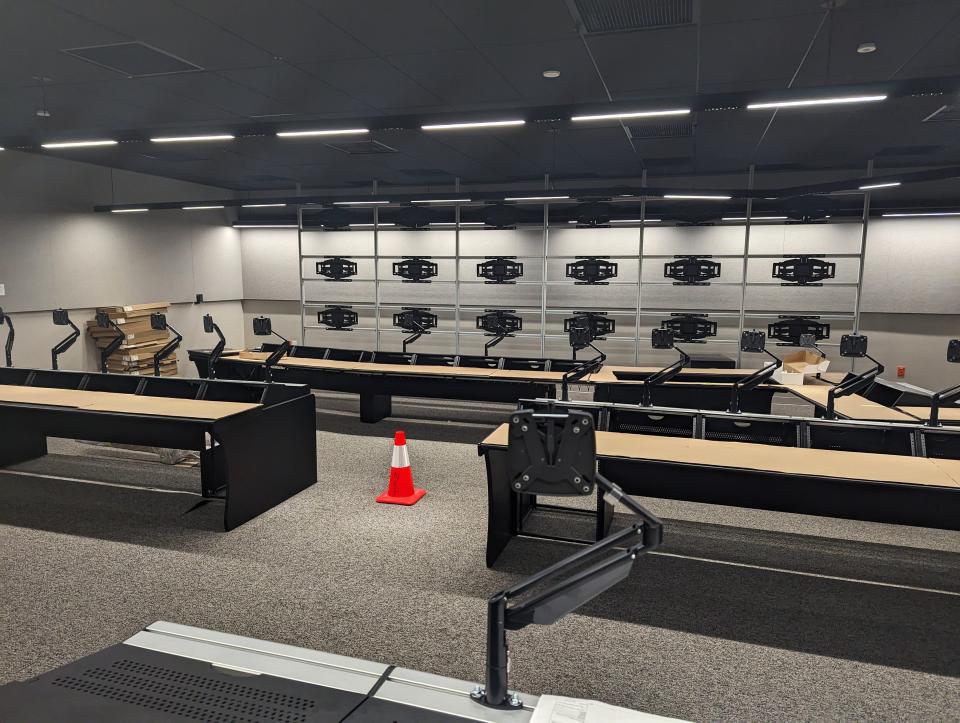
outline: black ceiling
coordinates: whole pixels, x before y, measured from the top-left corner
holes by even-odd
[[[108,137],[125,141],[114,147],[54,151],[65,157],[240,190],[349,187],[421,185],[448,189],[456,176],[465,184],[537,181],[548,173],[555,182],[637,178],[645,168],[651,183],[744,188],[747,166],[758,165],[757,186],[782,187],[860,176],[871,158],[878,174],[891,169],[960,165],[960,110],[936,111],[956,103],[960,80],[960,4],[955,0],[833,0],[830,11],[818,0],[269,0],[8,0],[0,33],[0,145],[34,151],[41,141]],[[203,70],[133,78],[63,51],[136,41],[160,50]],[[878,104],[815,110],[746,111],[741,103],[782,91],[813,94],[843,86],[890,92],[891,99]],[[678,106],[698,109],[687,119],[581,125],[563,121],[572,108],[600,108],[612,99],[614,108]],[[325,144],[337,139],[277,139],[274,130],[319,127],[376,128],[369,136],[390,149],[378,154],[349,154]],[[521,128],[430,133],[417,130],[420,121],[505,115],[540,119]],[[159,145],[143,140],[159,131],[165,134],[231,132],[244,137],[226,143]],[[136,62],[141,46],[121,46],[95,53]],[[587,29],[640,22],[653,27],[615,32],[591,32]],[[144,70],[177,66],[173,59],[145,58]],[[876,42],[876,53],[858,54],[858,43]],[[562,71],[558,79],[543,78],[546,68]]]

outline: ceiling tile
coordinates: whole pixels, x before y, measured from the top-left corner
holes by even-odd
[[[279,63],[269,67],[220,71],[220,75],[278,101],[284,112],[303,113],[312,113],[320,115],[332,115],[350,113],[369,113],[370,107],[364,103],[328,85],[319,79],[295,67]]]
[[[481,0],[444,0],[438,5],[443,11],[472,42],[479,46],[526,43],[577,37],[577,32],[575,23],[565,3],[559,0]]]
[[[516,89],[476,50],[456,50],[391,56],[388,61],[423,87],[450,104],[459,104],[468,107],[484,103],[513,103],[523,100]]]
[[[554,104],[600,102],[607,100],[599,77],[581,40],[577,38],[543,42],[527,45],[514,45],[483,48],[483,54],[510,82],[522,94],[524,104]],[[544,78],[542,72],[548,69],[560,70],[560,78]]]
[[[607,85],[616,98],[618,93],[642,90],[669,90],[676,94],[694,93],[696,86],[697,54],[696,50],[697,32],[695,27],[676,27],[669,28],[591,36],[589,40],[589,45]]]
[[[433,106],[443,106],[443,101],[438,97],[380,57],[367,59],[351,60],[321,63],[308,63],[299,65],[302,69],[330,85],[361,100],[371,106],[383,110],[395,110],[410,107]]]

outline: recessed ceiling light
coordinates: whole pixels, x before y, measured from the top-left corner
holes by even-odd
[[[778,101],[748,104],[746,109],[759,109],[782,108],[813,106],[841,104],[847,104],[882,101],[889,97],[886,95],[872,95],[870,96],[855,96],[828,98],[787,101]]]
[[[86,147],[103,146],[116,145],[118,141],[112,140],[97,140],[93,141],[76,141],[60,142],[44,143],[40,147],[52,149]]]
[[[863,185],[859,186],[859,190],[871,190],[875,189],[891,187],[895,187],[901,185],[901,182],[882,182],[880,183]]]
[[[560,196],[541,196],[519,197],[505,197],[503,201],[515,201],[519,202],[532,201],[539,201],[562,200],[568,199],[571,197],[564,195]]]
[[[724,195],[689,194],[669,194],[663,196],[664,199],[679,200],[730,200],[732,196]]]
[[[284,203],[255,203],[251,204],[242,204],[242,208],[255,208],[278,207],[284,207],[288,204]]]
[[[416,200],[410,202],[415,204],[419,203],[426,204],[439,203],[466,203],[472,200],[468,198],[456,198],[454,199],[438,199]]]
[[[216,141],[221,140],[233,140],[235,137],[229,134],[214,134],[212,135],[178,136],[166,137],[158,137],[150,138],[150,142],[159,143],[190,142]]]
[[[857,49],[857,53],[862,54],[868,54],[876,51],[877,47],[876,43],[872,42],[863,42],[858,45]]]
[[[894,212],[890,213],[883,213],[882,217],[900,217],[904,218],[909,217],[926,217],[949,216],[960,216],[960,212]]]
[[[198,205],[196,206],[183,206],[181,210],[203,210],[222,209],[225,207],[222,205]]]
[[[420,126],[422,130],[441,130],[492,127],[517,126],[524,125],[525,120],[517,119],[513,120],[456,123],[425,125]]]
[[[294,131],[284,131],[276,133],[277,137],[299,137],[324,136],[368,133],[370,129],[362,128],[356,128],[352,129],[328,129],[316,130]]]
[[[561,75],[561,71],[554,69],[543,70],[542,74],[544,78],[556,78]]]
[[[571,117],[571,121],[579,122],[582,121],[590,121],[639,118],[665,116],[685,115],[690,113],[690,109],[672,109],[668,110],[641,111],[595,115],[575,116]]]
[[[111,209],[111,213],[133,213],[146,212],[150,210],[147,208],[127,208],[125,209]]]

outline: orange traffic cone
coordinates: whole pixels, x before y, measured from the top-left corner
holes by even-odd
[[[385,503],[405,505],[413,505],[426,494],[425,490],[415,488],[406,445],[405,433],[398,430],[395,435],[393,454],[390,476],[387,490],[376,498],[377,503]]]

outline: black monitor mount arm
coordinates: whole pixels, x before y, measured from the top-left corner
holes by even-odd
[[[0,325],[6,324],[9,327],[4,349],[5,355],[5,363],[7,367],[13,367],[12,354],[15,336],[14,326],[10,316],[4,313],[2,309],[0,309]]]
[[[859,393],[873,386],[877,377],[882,374],[885,368],[882,364],[865,352],[863,356],[871,361],[875,366],[869,370],[853,377],[829,389],[826,410],[823,417],[828,420],[836,419],[835,406],[835,400],[842,397]]]
[[[292,343],[287,339],[275,331],[270,332],[281,340],[282,343],[263,361],[265,377],[265,381],[272,381],[272,367],[278,363],[283,357],[287,356],[292,349]]]
[[[96,315],[96,320],[97,326],[104,328],[108,328],[112,327],[117,335],[111,340],[107,346],[100,350],[100,369],[102,373],[108,373],[107,359],[116,352],[125,340],[125,333],[116,322],[109,318],[107,312],[98,311]]]
[[[216,379],[216,365],[220,358],[225,347],[226,343],[225,337],[219,327],[213,320],[212,315],[208,314],[203,317],[204,331],[211,332],[216,334],[218,338],[218,342],[211,351],[208,362],[208,379]]]
[[[564,414],[536,414],[530,410],[521,410],[511,415],[507,455],[512,488],[519,494],[592,494],[595,482],[609,503],[620,502],[635,516],[630,525],[554,564],[490,598],[488,602],[486,684],[470,693],[474,700],[488,707],[511,710],[523,706],[520,697],[508,691],[509,654],[506,634],[507,630],[520,630],[532,624],[547,625],[555,622],[627,577],[638,554],[652,550],[661,544],[663,534],[661,521],[629,496],[617,485],[596,472],[595,438],[592,417],[585,412],[574,410]],[[543,583],[551,583],[547,588],[510,607],[510,601]]]
[[[602,367],[606,360],[606,355],[595,346],[592,342],[588,342],[587,346],[597,352],[597,356],[581,363],[564,373],[561,380],[561,401],[569,401],[569,385],[574,382],[578,381],[588,375],[598,372]]]
[[[761,350],[775,361],[773,363],[762,367],[746,378],[736,380],[733,385],[728,413],[740,413],[740,394],[744,391],[749,391],[769,380],[773,375],[777,369],[781,367],[783,363],[781,359],[765,348]]]
[[[165,321],[163,328],[171,332],[175,336],[168,343],[155,354],[154,359],[154,376],[159,377],[161,373],[160,367],[162,362],[176,350],[184,337]]]
[[[928,426],[940,426],[939,415],[940,404],[960,395],[960,384],[952,387],[945,389],[932,395],[931,400],[930,414],[928,422]],[[952,339],[948,342],[947,361],[950,363],[960,363],[960,339]]]
[[[652,406],[652,388],[665,383],[677,376],[691,361],[691,357],[683,350],[676,346],[672,346],[681,356],[673,364],[658,371],[646,378],[643,382],[641,404],[643,406]]]
[[[505,339],[514,335],[502,324],[498,322],[497,330],[491,334],[495,337],[490,341],[485,343],[484,348],[484,356],[489,356],[489,351],[494,347]]]
[[[80,337],[80,332],[78,328],[69,318],[66,310],[61,309],[53,310],[54,324],[62,326],[70,326],[72,330],[68,336],[56,344],[51,350],[51,368],[58,371],[58,357],[69,349],[76,341]]]
[[[408,345],[413,343],[425,334],[429,333],[427,329],[417,321],[413,319],[409,321],[412,328],[407,331],[413,331],[412,335],[403,340],[402,345],[403,353],[406,354]]]

